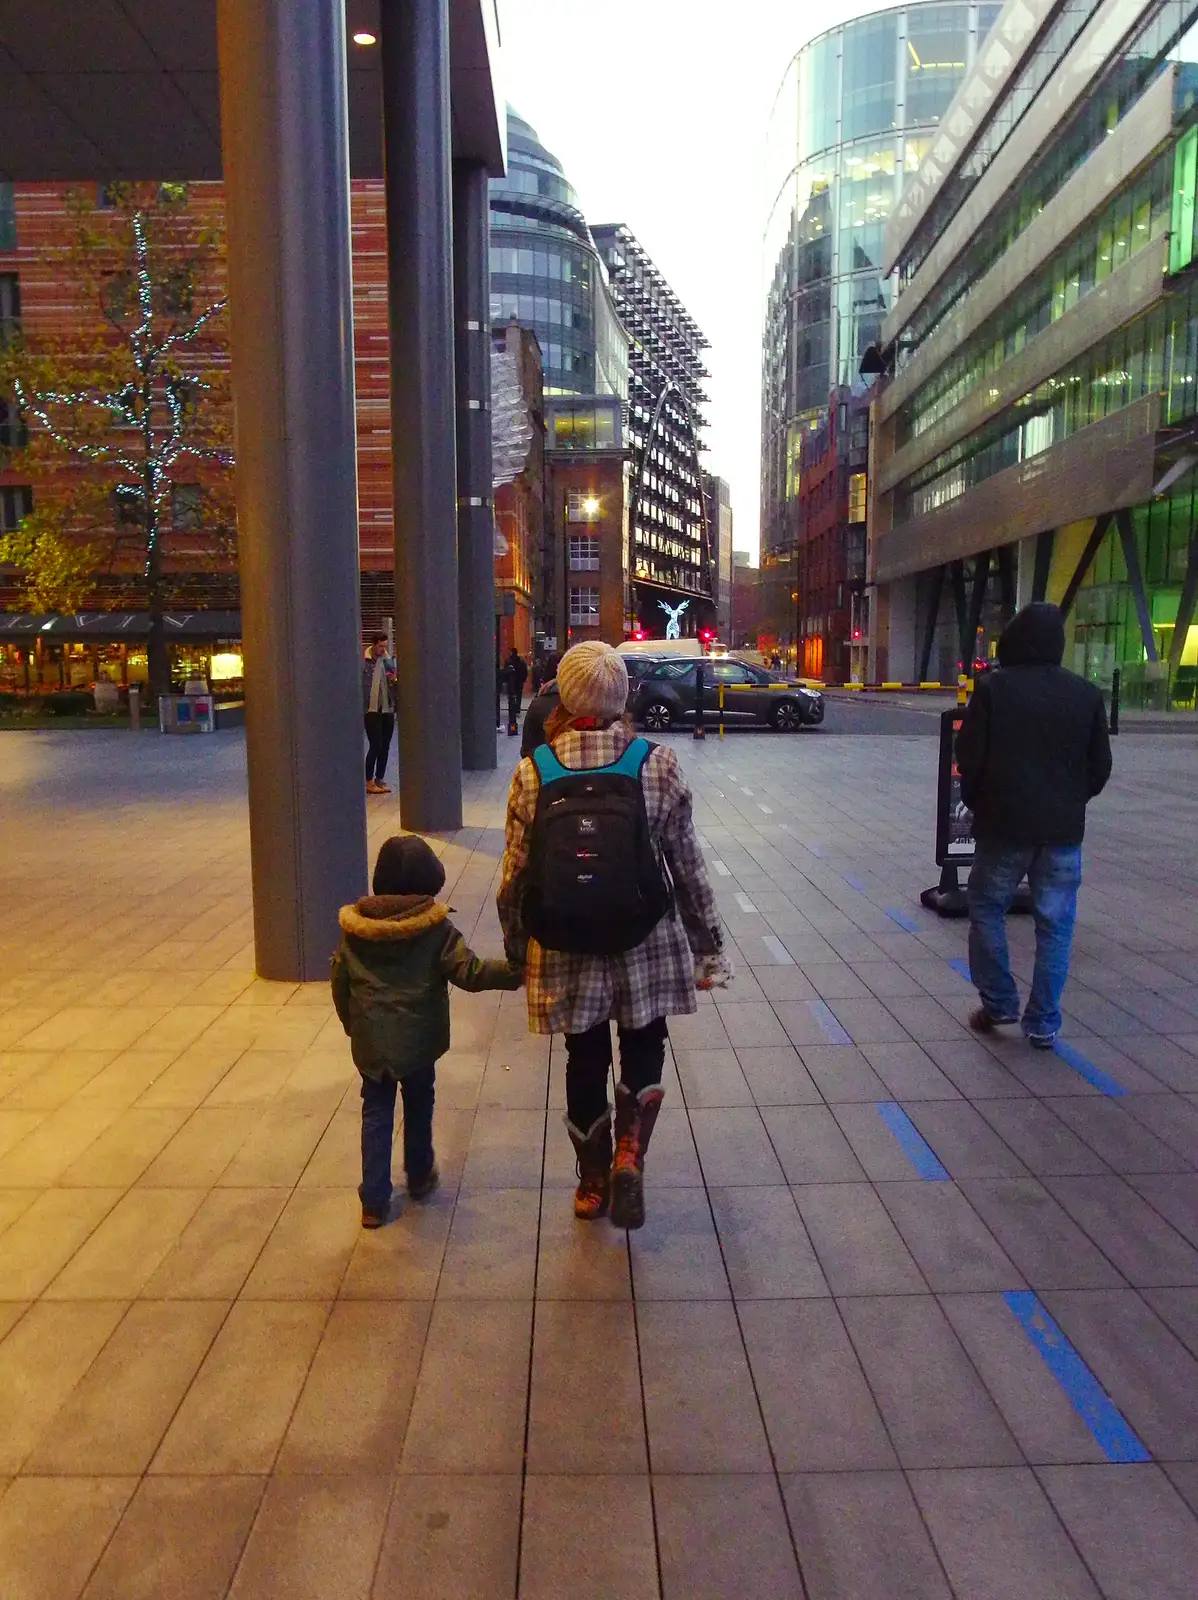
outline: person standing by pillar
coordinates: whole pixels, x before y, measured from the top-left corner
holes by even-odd
[[[524,687],[528,674],[528,666],[514,644],[505,663],[507,695],[508,699],[508,735],[513,736],[518,734]]]
[[[363,710],[365,730],[368,743],[365,771],[367,794],[390,793],[390,788],[384,781],[390,746],[395,723],[395,665],[386,655],[387,639],[381,634],[373,637],[362,671]]]
[[[1066,633],[1058,607],[1039,601],[1023,608],[1003,631],[998,644],[999,667],[978,680],[955,743],[962,798],[973,812],[976,853],[969,880],[969,961],[981,1005],[969,1018],[972,1029],[985,1034],[1019,1022],[1032,1047],[1051,1050],[1062,1024],[1060,1001],[1067,980],[1076,912],[1087,802],[1101,792],[1110,776],[1112,763],[1104,701],[1099,688],[1062,667]],[[1011,973],[1004,919],[1024,876],[1029,882],[1036,933],[1036,956],[1031,990],[1021,1020],[1018,991]]]

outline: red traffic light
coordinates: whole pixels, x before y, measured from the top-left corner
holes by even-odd
[[[709,629],[705,629],[700,631],[700,639],[704,642],[710,642],[714,635],[712,630]]]
[[[633,641],[643,641],[645,638],[645,632],[641,629],[635,629],[632,635]]]
[[[860,639],[861,635],[859,629],[853,629],[853,639],[856,640]]]

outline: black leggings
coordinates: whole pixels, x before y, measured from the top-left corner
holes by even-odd
[[[366,780],[382,782],[385,774],[395,719],[393,713],[365,712],[364,720],[368,746],[365,766]]]
[[[583,1134],[588,1133],[607,1108],[607,1078],[613,1060],[610,1022],[604,1021],[581,1033],[566,1035],[567,1060],[566,1065],[567,1115],[571,1124]],[[620,1081],[634,1094],[661,1082],[668,1034],[665,1018],[657,1018],[638,1030],[619,1025]]]

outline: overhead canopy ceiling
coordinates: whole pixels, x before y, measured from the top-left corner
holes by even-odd
[[[217,179],[222,175],[215,0],[0,0],[0,176],[20,181],[58,180]],[[450,0],[452,113],[455,154],[484,161],[495,175],[502,171],[505,118],[495,86],[495,58],[498,35],[494,0]],[[351,171],[355,177],[382,177],[382,121],[378,46],[363,48],[351,43],[355,31],[378,33],[378,0],[346,0]]]

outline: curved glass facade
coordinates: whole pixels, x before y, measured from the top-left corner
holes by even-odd
[[[534,331],[541,347],[546,394],[613,394],[626,401],[628,389],[628,340],[615,313],[604,270],[574,192],[557,159],[540,144],[532,127],[508,109],[508,173],[490,182],[491,323],[499,331],[513,319]]]
[[[803,434],[819,424],[833,389],[854,384],[864,350],[878,341],[893,287],[881,270],[884,228],[908,174],[917,171],[935,135],[935,130],[1001,8],[998,3],[948,4],[933,0],[866,15],[812,39],[790,62],[773,106],[767,150],[767,190],[770,208],[764,237],[765,289],[762,382],[762,545],[770,553],[792,549],[796,538],[799,448]]]

